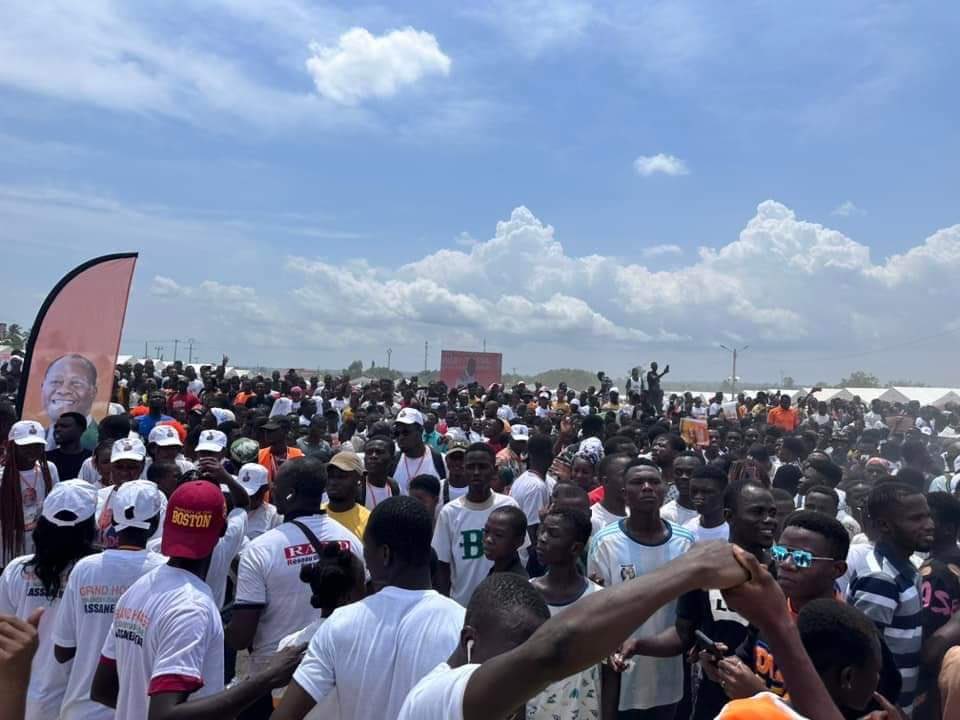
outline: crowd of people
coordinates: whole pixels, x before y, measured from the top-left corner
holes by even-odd
[[[699,720],[883,718],[960,718],[960,413],[958,409],[800,397],[763,392],[734,399],[664,395],[655,364],[643,379],[634,370],[623,394],[604,373],[590,388],[421,384],[414,378],[354,385],[347,377],[302,377],[294,370],[265,377],[228,377],[226,357],[220,366],[118,365],[108,414],[100,420],[65,411],[48,427],[17,417],[13,404],[0,400],[0,566],[0,718],[171,720],[198,718],[356,719]],[[707,428],[695,438],[682,429],[691,420]]]

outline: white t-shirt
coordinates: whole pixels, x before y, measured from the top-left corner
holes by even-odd
[[[214,601],[219,609],[225,605],[226,584],[229,572],[233,559],[239,554],[241,546],[246,536],[247,526],[247,511],[241,508],[235,508],[228,514],[226,530],[224,536],[219,539],[212,555],[210,565],[206,575],[206,581],[211,590]]]
[[[275,652],[280,641],[286,636],[306,626],[320,614],[310,603],[311,591],[299,578],[300,566],[318,561],[316,552],[302,531],[290,522],[286,522],[254,539],[246,546],[240,556],[236,595],[236,605],[263,605],[252,646],[250,661],[250,671],[262,670]],[[363,548],[359,539],[336,521],[324,515],[298,517],[298,521],[309,527],[321,542],[340,541],[348,543],[353,553],[363,562]]]
[[[707,417],[707,413],[708,409],[702,405],[698,407],[694,405],[691,408],[690,413],[691,417],[698,419],[704,419]]]
[[[393,478],[400,488],[401,494],[406,495],[408,494],[410,480],[419,475],[430,475],[440,479],[439,474],[436,469],[431,448],[427,444],[423,455],[419,458],[411,458],[402,453],[393,474]]]
[[[463,720],[463,701],[468,682],[472,674],[479,668],[481,664],[466,664],[453,669],[444,661],[436,667],[413,688],[402,705],[397,720]]]
[[[688,530],[694,535],[696,542],[702,542],[714,540],[729,541],[729,526],[727,522],[723,522],[718,526],[711,528],[705,528],[701,526],[701,518],[698,514],[698,516],[684,523],[683,527]]]
[[[102,475],[93,467],[93,457],[91,456],[84,460],[79,471],[79,479],[83,479],[98,489],[102,487]]]
[[[629,515],[620,516],[613,513],[606,509],[602,504],[598,502],[591,506],[591,514],[592,532],[591,537],[595,536],[598,532],[611,523],[618,522]],[[630,510],[625,508],[628,514]]]
[[[392,496],[392,490],[389,483],[385,484],[383,488],[376,487],[367,482],[366,486],[365,507],[370,510],[373,510],[377,504],[382,502]]]
[[[526,517],[528,527],[540,524],[540,510],[550,505],[550,493],[546,481],[537,474],[527,470],[518,477],[510,487],[510,496],[518,505]]]
[[[19,472],[20,477],[24,524],[23,545],[23,554],[32,554],[35,548],[32,533],[38,519],[40,515],[42,504],[46,496],[46,489],[44,483],[44,477],[39,462],[33,468]],[[47,461],[51,479],[51,486],[59,483],[58,467]],[[16,549],[8,553],[2,553],[1,565],[12,560]],[[4,473],[4,467],[0,464],[0,486]]]
[[[686,529],[665,521],[668,531],[666,539],[658,545],[647,545],[636,542],[626,535],[622,528],[623,523],[606,526],[591,542],[587,561],[588,575],[601,577],[608,588],[649,573],[677,558],[687,551],[695,541],[694,536]],[[683,694],[682,657],[659,658],[636,656],[633,660],[633,666],[622,674],[619,710],[646,709],[678,702]],[[677,601],[673,600],[661,607],[630,636],[633,638],[653,637],[675,625]]]
[[[434,532],[432,545],[439,561],[450,564],[451,582],[451,597],[465,607],[475,589],[487,576],[494,562],[487,560],[483,553],[483,529],[487,519],[495,508],[506,505],[518,506],[514,498],[491,491],[490,497],[483,503],[478,504],[470,502],[465,495],[452,501],[441,510]]]
[[[45,609],[38,625],[39,646],[31,664],[31,673],[27,696],[25,720],[46,720],[57,717],[66,686],[69,665],[60,665],[54,658],[52,636],[61,604],[60,597],[50,601],[44,593],[43,585],[30,568],[24,566],[34,555],[24,555],[11,560],[0,577],[0,613],[27,619],[37,607]],[[65,584],[68,578],[65,574],[60,581]]]
[[[282,523],[282,516],[280,516],[275,506],[268,502],[264,502],[257,508],[247,512],[246,537],[251,540],[278,526]]]
[[[660,512],[661,518],[681,526],[693,519],[699,517],[698,511],[681,506],[676,500],[671,500],[662,506]]]
[[[90,689],[100,657],[103,645],[112,623],[115,606],[119,598],[134,582],[157,566],[166,562],[166,558],[146,550],[126,550],[108,549],[102,553],[82,558],[74,567],[66,584],[53,634],[53,644],[68,648],[76,648],[76,653],[69,668],[69,675],[59,720],[111,720],[114,716],[113,710],[90,700]]]
[[[439,498],[437,513],[446,504],[444,500],[444,488],[447,488],[447,494],[451,502],[455,499],[466,495],[469,490],[469,485],[462,487],[457,487],[450,485],[448,479],[441,480],[441,490]]]
[[[150,690],[152,681],[163,676],[183,676],[203,683],[193,694],[193,699],[219,693],[224,687],[223,629],[219,612],[206,583],[191,572],[164,564],[140,578],[118,599],[112,623],[100,654],[115,661],[120,684],[115,717],[119,720],[142,720],[149,715]]]
[[[341,720],[365,720],[371,717],[395,718],[411,689],[440,662],[449,657],[457,646],[463,625],[464,608],[433,590],[409,590],[388,586],[366,599],[337,609],[321,626],[310,642],[307,653],[294,675],[294,680],[318,703],[332,693],[338,696]]]
[[[600,665],[595,665],[569,677],[549,685],[546,689],[526,703],[526,720],[581,720],[600,717]],[[600,586],[587,579],[586,588],[578,599],[563,605],[548,605],[552,617],[561,613],[592,593],[602,590]]]
[[[304,718],[304,720],[338,720],[340,716],[340,708],[337,693],[331,692],[311,709]],[[290,647],[308,645],[311,640],[326,619],[319,617],[302,630],[285,637],[278,646],[278,652]],[[285,692],[286,687],[272,690],[276,706]]]

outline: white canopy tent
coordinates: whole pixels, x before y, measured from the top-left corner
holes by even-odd
[[[912,387],[901,387],[890,388],[900,393],[906,397],[910,401],[917,401],[922,406],[933,406],[941,409],[948,403],[960,403],[960,389],[942,388]]]

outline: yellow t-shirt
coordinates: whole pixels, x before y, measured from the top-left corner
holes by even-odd
[[[367,508],[359,504],[355,504],[353,508],[346,512],[335,512],[330,510],[327,505],[323,506],[327,514],[330,518],[335,520],[362,540],[364,532],[370,513]]]

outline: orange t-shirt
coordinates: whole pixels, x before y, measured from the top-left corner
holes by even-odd
[[[728,702],[717,717],[717,720],[808,720],[803,716],[797,713],[786,703],[775,695],[769,692],[762,692],[751,697]]]
[[[798,414],[796,409],[791,407],[786,409],[778,406],[769,411],[767,418],[767,424],[776,426],[781,428],[787,432],[793,432],[798,426]]]
[[[258,454],[258,463],[268,470],[268,479],[271,490],[279,467],[269,447],[260,450]],[[299,448],[293,447],[287,447],[287,451],[286,460],[303,457],[304,453]]]

